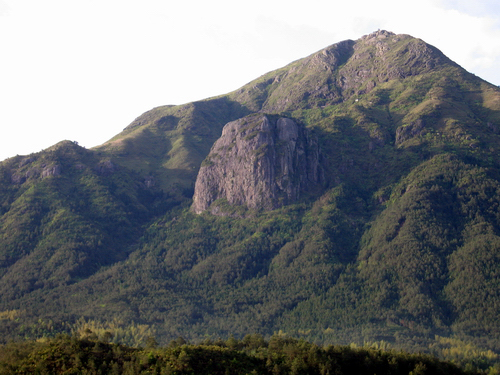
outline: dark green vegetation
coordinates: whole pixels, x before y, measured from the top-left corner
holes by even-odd
[[[427,355],[385,351],[374,349],[359,349],[342,346],[321,347],[304,341],[299,341],[285,336],[273,335],[267,343],[261,335],[247,335],[241,340],[237,340],[232,337],[225,341],[219,340],[215,341],[207,340],[197,345],[190,345],[181,338],[174,340],[166,348],[157,348],[154,339],[150,339],[145,349],[128,347],[87,338],[78,340],[73,338],[65,337],[37,342],[13,343],[0,347],[0,374],[114,374],[196,374],[201,375],[234,374],[267,374],[271,375],[286,374],[379,374],[410,375],[425,374],[454,375],[483,373],[469,369],[465,371],[450,363],[441,361]],[[490,373],[499,373],[493,368]]]
[[[268,74],[230,94],[182,106],[162,106],[144,114],[113,139],[96,149],[86,150],[71,142],[63,142],[38,154],[8,159],[0,164],[0,327],[3,340],[49,336],[62,332],[81,333],[88,328],[100,335],[111,331],[114,341],[141,346],[152,335],[163,345],[179,335],[191,340],[258,333],[268,337],[279,331],[320,344],[374,343],[386,347],[428,352],[463,363],[470,362],[485,369],[499,360],[500,342],[500,89],[464,71],[434,48],[413,37],[380,32],[358,40],[343,42]],[[324,185],[293,204],[266,213],[240,207],[226,207],[233,217],[197,215],[189,210],[198,169],[226,123],[257,111],[291,118],[306,125],[319,138]]]

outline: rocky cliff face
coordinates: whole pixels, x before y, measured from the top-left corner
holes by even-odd
[[[192,208],[197,214],[209,209],[214,214],[224,215],[223,209],[213,202],[226,202],[232,205],[245,206],[252,209],[273,209],[297,200],[302,192],[321,181],[321,173],[319,167],[319,150],[317,141],[309,133],[306,128],[287,118],[255,114],[226,124],[219,139],[215,143],[200,169],[196,182]]]

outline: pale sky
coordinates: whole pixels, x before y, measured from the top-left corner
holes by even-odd
[[[37,152],[67,138],[89,148],[101,144],[118,133],[143,112],[160,105],[185,103],[227,93],[270,71],[345,39],[357,39],[378,29],[411,35],[432,44],[467,70],[496,85],[500,85],[500,3],[496,0],[422,0],[418,1],[384,0],[309,0],[305,2],[290,0],[255,0],[242,2],[231,0],[42,0],[0,0],[0,159]]]

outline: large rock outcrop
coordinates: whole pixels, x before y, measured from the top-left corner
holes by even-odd
[[[322,181],[319,163],[319,150],[317,140],[313,138],[305,127],[288,118],[255,114],[226,124],[219,139],[215,143],[200,169],[196,182],[192,208],[197,214],[209,209],[214,214],[225,215],[224,210],[214,202],[223,202],[252,209],[274,209],[297,200],[304,191]]]

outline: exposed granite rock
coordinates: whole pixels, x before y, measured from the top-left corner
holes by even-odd
[[[254,209],[274,209],[297,200],[303,191],[320,182],[319,153],[318,143],[309,133],[306,128],[287,118],[274,118],[260,114],[255,114],[226,124],[219,139],[215,143],[200,169],[196,182],[192,208],[197,214],[209,209],[214,214],[225,215],[218,207],[210,206],[217,200],[225,200],[232,205],[241,205]]]
[[[59,176],[61,173],[61,166],[56,164],[57,165],[53,165],[47,166],[43,169],[41,173],[41,177],[44,178],[52,176]]]
[[[116,166],[109,160],[104,160],[99,162],[97,166],[95,167],[95,171],[100,175],[108,176],[115,172],[116,168]]]
[[[62,169],[59,164],[55,164],[47,165],[43,164],[39,167],[44,168],[40,170],[38,167],[33,167],[28,169],[23,172],[18,170],[17,171],[13,171],[11,177],[11,181],[13,184],[20,185],[28,180],[32,179],[45,178],[53,176],[58,176],[62,174]]]

